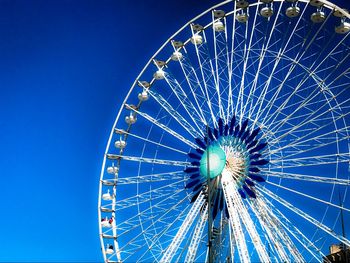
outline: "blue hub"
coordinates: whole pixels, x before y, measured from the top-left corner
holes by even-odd
[[[220,117],[216,128],[206,128],[207,137],[194,139],[199,147],[187,154],[191,160],[191,166],[187,168],[183,171],[189,175],[190,179],[186,185],[186,188],[191,188],[194,194],[191,201],[195,201],[201,192],[206,193],[208,174],[210,178],[210,189],[214,190],[213,199],[214,203],[213,214],[214,219],[219,210],[225,209],[228,218],[228,212],[224,199],[223,192],[217,180],[221,180],[221,174],[224,170],[230,174],[232,180],[236,183],[236,187],[238,192],[242,198],[256,198],[255,187],[255,183],[260,183],[266,180],[259,174],[262,167],[270,162],[264,158],[267,143],[258,138],[259,136],[260,128],[251,130],[248,124],[248,119],[239,124],[234,115],[231,120],[226,125]]]

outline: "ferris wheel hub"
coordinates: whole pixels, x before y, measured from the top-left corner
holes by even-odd
[[[221,149],[220,145],[214,144],[215,145],[210,145],[206,151],[204,153],[200,161],[200,172],[203,177],[207,177],[209,173],[210,178],[212,179],[216,177],[221,174],[221,173],[225,167],[226,161],[226,155],[222,148]],[[208,163],[208,158],[209,160],[209,166]]]

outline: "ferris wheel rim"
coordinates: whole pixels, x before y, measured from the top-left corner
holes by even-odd
[[[143,69],[135,80],[132,86],[126,96],[118,113],[108,140],[102,167],[101,172],[99,187],[99,200],[98,204],[99,222],[101,219],[101,212],[100,208],[101,204],[102,182],[105,169],[106,161],[107,156],[109,147],[111,143],[116,126],[122,112],[132,92],[139,81],[139,79],[155,58],[167,44],[179,34],[182,30],[188,26],[193,22],[216,8],[226,4],[232,1],[227,0],[206,10],[196,17],[187,23],[174,34],[166,41],[164,43],[158,50],[147,63]],[[330,7],[331,9],[344,10],[329,2],[325,0],[320,0]],[[101,224],[99,227],[100,234],[101,244],[103,244],[102,229]],[[349,19],[350,15],[346,12],[341,10]],[[298,2],[308,3],[308,0],[302,0]],[[274,0],[277,2],[283,2],[283,0]],[[252,4],[252,5],[256,4],[257,5],[261,4],[261,2]]]

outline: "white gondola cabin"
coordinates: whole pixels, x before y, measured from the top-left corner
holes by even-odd
[[[148,93],[146,89],[145,89],[140,93],[138,95],[138,99],[141,101],[145,101],[149,99],[149,97]]]
[[[197,34],[196,34],[192,36],[191,39],[191,43],[195,45],[199,45],[203,43],[203,40],[201,35]]]
[[[102,195],[102,199],[106,201],[111,201],[113,199],[111,194],[110,193],[109,188],[108,191]]]
[[[114,249],[113,245],[111,245],[107,244],[105,252],[107,253],[105,254],[109,254],[109,255],[114,253]]]
[[[297,6],[290,6],[292,7],[288,7],[286,10],[286,16],[287,16],[291,18],[293,18],[299,16],[300,12],[300,8]]]
[[[318,12],[314,12],[311,16],[311,21],[314,23],[322,23],[325,19],[326,18],[325,13],[321,11],[316,11]]]
[[[161,69],[157,70],[153,75],[153,77],[157,80],[161,80],[165,78],[165,72]]]
[[[346,22],[341,22],[341,24],[340,25],[335,27],[335,32],[339,34],[345,34],[349,32],[350,30],[350,23]]]
[[[107,173],[110,174],[117,174],[119,169],[117,168],[119,167],[113,166],[109,166],[111,167],[107,167]]]
[[[225,27],[222,21],[217,21],[215,22],[214,22],[213,26],[215,31],[218,32],[224,31],[225,29]]]
[[[173,53],[171,57],[172,60],[174,61],[178,61],[182,60],[183,56],[181,52],[177,51],[173,52]]]
[[[267,18],[271,17],[273,15],[273,11],[272,7],[268,6],[264,7],[260,10],[260,15]]]

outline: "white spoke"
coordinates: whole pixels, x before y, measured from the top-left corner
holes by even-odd
[[[186,155],[187,153],[178,149],[153,141],[138,135],[118,129],[115,129],[117,133],[122,133],[128,135],[126,136],[131,136],[135,138],[139,139],[145,142],[153,144],[176,152],[181,153]]]
[[[305,194],[299,191],[297,191],[287,187],[285,187],[281,185],[273,183],[273,182],[268,181],[266,182],[272,185],[288,191],[294,193],[311,199],[325,204],[328,205],[335,207],[339,209],[342,209],[346,211],[350,212],[350,209],[346,208],[347,207],[340,206],[324,200],[322,200],[318,198],[314,197],[310,195]]]
[[[345,246],[350,246],[350,241],[341,232],[340,224],[349,215],[350,159],[350,68],[350,14],[327,0],[224,0],[186,23],[153,54],[132,85],[119,110],[111,131],[104,155],[99,184],[99,232],[104,262],[198,262],[284,262],[327,261],[328,247],[337,240]],[[337,193],[343,202],[337,203]],[[344,224],[345,233],[348,226]]]
[[[120,177],[116,179],[110,179],[107,181],[114,182],[119,185],[125,184],[146,183],[155,182],[166,181],[175,180],[179,180],[184,178],[184,173],[182,169],[181,171],[169,172],[165,173],[153,174],[134,176],[130,176],[124,178]]]
[[[268,176],[278,177],[279,178],[286,179],[301,180],[306,181],[319,183],[336,184],[341,185],[350,186],[350,179],[335,178],[319,176],[306,175],[302,174],[292,173],[273,171],[270,171],[266,172],[267,177]]]
[[[157,159],[151,158],[141,157],[131,156],[119,155],[111,154],[107,154],[107,158],[111,160],[119,160],[121,159],[131,161],[147,163],[163,165],[178,166],[191,166],[191,163],[187,162],[180,161],[166,160]]]
[[[201,106],[199,101],[203,99],[210,109],[211,107],[210,101],[206,100],[206,96],[201,83],[197,74],[197,73],[190,62],[190,60],[187,56],[187,52],[185,47],[183,48],[184,54],[182,55],[184,55],[183,59],[179,61],[182,71],[186,79],[186,81],[191,91],[191,93],[194,98],[196,104],[200,113],[202,122],[206,125],[207,123],[205,118],[204,111]],[[199,95],[196,91],[199,89],[202,92]]]
[[[216,123],[216,117],[213,111],[213,109],[211,101],[211,97],[209,94],[208,80],[207,79],[204,70],[202,66],[205,65],[205,64],[201,55],[202,51],[200,51],[200,45],[195,44],[195,48],[197,57],[200,67],[200,71],[202,78],[202,80],[204,87],[206,99],[208,104],[211,115],[212,121],[215,125]],[[192,27],[191,28],[192,32],[192,36],[196,35],[195,34]]]
[[[313,258],[319,262],[322,262],[321,258],[325,256],[304,234],[282,214],[279,210],[274,207],[272,203],[262,196],[260,196],[258,200],[259,204],[259,206],[262,206],[267,212],[268,210],[269,215],[274,219],[302,245],[313,257]],[[297,254],[295,257],[301,259]],[[318,255],[319,253],[321,257],[316,256]],[[304,262],[304,260],[301,261]],[[263,200],[265,201],[260,201]]]
[[[187,131],[194,137],[200,137],[202,134],[197,131],[193,126],[188,123],[184,117],[179,114],[177,110],[176,110],[159,94],[154,91],[150,90],[149,89],[149,93],[161,106],[164,109]],[[187,108],[189,106],[185,106],[186,98],[184,93],[183,95],[183,91],[178,83],[174,80],[175,84],[175,86],[181,91],[175,90],[174,91],[175,94],[180,94],[183,96],[179,99],[189,115],[197,127],[197,128],[200,132],[200,129],[196,123],[200,120],[196,120],[191,116],[196,112],[194,109],[192,105],[191,110],[192,110],[191,114]],[[173,86],[169,84],[170,82],[170,78],[166,77],[168,83],[171,87]],[[170,76],[167,73],[166,76]]]
[[[283,161],[283,166],[284,168],[295,167],[316,166],[328,164],[342,163],[348,163],[349,161],[349,153],[338,153],[336,154],[327,155],[313,156],[309,156],[303,157],[295,158],[275,159],[270,162],[277,168],[282,167],[282,163]]]
[[[240,256],[240,260],[243,262],[250,262],[247,246],[245,240],[245,238],[242,227],[239,217],[237,213],[237,209],[235,205],[235,201],[231,194],[232,193],[236,191],[233,186],[233,185],[228,182],[230,182],[228,178],[224,178],[224,174],[223,176],[222,181],[222,186],[225,198],[230,216],[230,221],[231,225],[237,244],[238,252]]]
[[[263,228],[267,234],[270,241],[270,246],[272,243],[272,247],[274,247],[279,257],[280,261],[287,262],[291,262],[284,248],[284,244],[288,246],[289,251],[293,253],[295,249],[293,245],[291,247],[290,243],[293,243],[289,240],[286,240],[288,236],[284,234],[278,226],[274,221],[270,219],[271,215],[266,211],[262,207],[257,200],[252,206],[249,202],[251,208],[258,219]],[[301,255],[295,255],[293,258],[299,262],[303,262]]]
[[[205,208],[201,214],[200,214],[198,222],[196,225],[193,236],[192,236],[190,244],[187,251],[186,257],[184,261],[184,262],[188,263],[195,262],[195,257],[196,257],[200,242],[202,238],[204,230],[205,230],[205,225],[207,221],[208,215],[208,211],[207,206],[206,204]]]
[[[168,247],[160,260],[160,262],[171,262],[173,257],[174,257],[177,250],[184,239],[187,233],[195,218],[196,217],[200,214],[199,212],[204,202],[204,195],[200,194],[200,195],[194,203],[191,208],[179,229],[179,230]]]
[[[161,123],[146,113],[144,113],[135,109],[131,108],[130,106],[126,105],[126,107],[130,109],[139,115],[140,115],[146,119],[162,129],[172,135],[176,138],[185,143],[193,148],[197,148],[197,146],[195,144],[188,140],[186,138],[179,134],[174,131],[167,126]]]
[[[297,208],[285,200],[281,198],[267,189],[259,187],[259,190],[269,196],[283,205],[306,220],[313,224],[324,231],[325,232],[342,242],[348,246],[350,246],[350,241],[344,237],[340,235],[339,235],[330,228],[326,226],[298,208]]]

